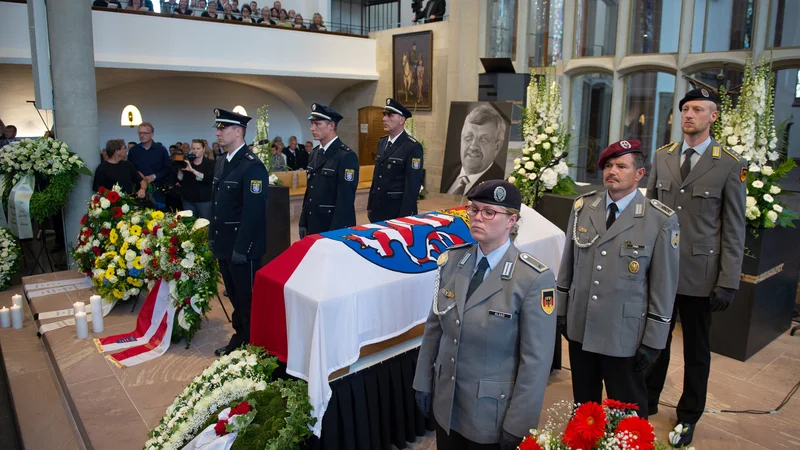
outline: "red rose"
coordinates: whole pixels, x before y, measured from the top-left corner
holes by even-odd
[[[93,252],[97,255],[95,256],[100,256],[102,254],[102,250],[98,247],[93,247]]]
[[[168,250],[168,253],[171,255],[176,255],[178,251],[177,247],[173,246],[170,246]]]
[[[176,220],[180,220],[181,218],[182,217],[178,214],[177,216],[176,214]]]
[[[177,271],[175,273],[174,271],[173,277],[176,281],[177,280],[181,278],[181,272]]]
[[[628,417],[621,420],[617,427],[616,434],[625,436],[626,432],[632,444],[637,445],[640,450],[653,450],[655,437],[652,425],[645,419],[638,417]]]
[[[178,237],[176,236],[171,236],[170,239],[170,243],[174,245],[177,245],[179,241]]]
[[[160,228],[160,226],[158,225],[154,225],[152,232],[154,234],[158,233],[157,232]]]
[[[111,212],[113,218],[121,218],[123,215],[121,208],[117,207],[112,207]]]
[[[114,192],[113,190],[108,192],[107,197],[106,197],[112,204],[117,202],[120,198],[119,194],[115,191]]]
[[[519,444],[518,449],[521,450],[543,450],[541,446],[538,443],[532,436],[528,436]]]
[[[100,186],[98,190],[98,193],[102,195],[103,194],[106,192],[106,188],[104,186]]]
[[[80,223],[81,226],[85,225],[88,220],[88,216],[86,215],[85,215],[81,218]]]
[[[147,255],[151,255],[152,254],[152,250],[149,248],[145,248],[144,251]]]
[[[228,434],[226,427],[227,421],[225,420],[219,420],[215,426],[214,428],[216,435],[221,436]]]
[[[107,229],[103,228],[105,229],[101,229],[100,233],[104,236],[108,237],[110,234],[111,229]]]
[[[84,233],[83,235],[87,238],[91,237],[92,235],[92,231],[91,229],[87,229]]]
[[[251,407],[247,401],[244,401],[238,405],[231,410],[229,414],[231,417],[235,415],[241,415],[249,413],[251,409]]]
[[[92,202],[95,204],[99,203],[99,198],[98,196],[95,196],[92,198]]]
[[[636,405],[638,404],[621,402],[616,400],[610,399],[604,399],[602,405],[612,409],[625,410],[634,410],[638,411],[640,406]]]
[[[151,234],[150,233],[149,229],[145,228],[143,228],[142,231],[143,234],[147,235]]]
[[[177,224],[177,222],[173,222],[169,224],[170,229],[171,228],[174,228]]]
[[[175,256],[171,256],[169,261],[170,261],[171,264],[177,264],[179,262],[179,258],[178,258]]]
[[[184,302],[188,305],[191,301],[191,297],[186,297]]]

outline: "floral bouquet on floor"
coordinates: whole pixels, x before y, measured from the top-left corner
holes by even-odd
[[[19,268],[22,252],[19,242],[7,228],[0,228],[0,291],[4,291],[10,287],[11,283]]]
[[[792,221],[799,217],[776,197],[783,191],[777,183],[791,171],[795,164],[793,159],[786,157],[786,149],[779,143],[774,122],[774,79],[770,65],[765,59],[761,59],[758,66],[754,66],[753,61],[749,58],[746,64],[743,83],[737,105],[732,105],[732,99],[724,87],[720,89],[721,104],[720,117],[712,126],[712,133],[722,145],[729,146],[746,160],[749,168],[740,175],[747,185],[746,208],[745,212],[747,224],[751,231],[761,228],[773,228],[777,226],[794,226]]]
[[[531,434],[522,441],[518,448],[522,450],[641,450],[668,449],[665,443],[656,441],[653,427],[648,421],[637,416],[638,405],[607,399],[601,405],[593,402],[577,405],[564,401],[557,403],[548,410],[550,416],[543,430],[531,430]]]
[[[210,309],[209,300],[217,294],[218,264],[210,249],[208,241],[208,220],[194,218],[191,211],[183,211],[176,214],[159,214],[159,218],[147,221],[146,226],[145,238],[142,244],[144,248],[141,263],[146,269],[150,289],[155,284],[155,280],[162,279],[169,283],[170,298],[177,311],[175,322],[177,326],[173,327],[173,338],[178,339],[185,337],[188,343],[200,327],[202,319]]]
[[[568,175],[568,165],[565,160],[570,138],[568,127],[562,125],[562,113],[560,87],[555,81],[551,81],[546,77],[538,77],[533,75],[527,90],[527,108],[523,109],[523,131],[524,145],[520,157],[514,159],[514,169],[507,180],[520,189],[523,203],[533,208],[537,200],[547,191],[559,194],[574,194],[576,185]]]

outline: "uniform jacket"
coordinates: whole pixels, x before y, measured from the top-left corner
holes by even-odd
[[[739,155],[712,139],[710,145],[693,167],[686,180],[681,181],[680,168],[682,162],[681,143],[673,143],[658,150],[653,161],[648,183],[647,197],[657,199],[676,211],[682,232],[680,273],[677,294],[708,298],[715,285],[738,290],[745,240],[746,165]]]
[[[377,156],[368,203],[369,218],[371,222],[375,222],[413,215],[417,215],[417,200],[422,182],[423,164],[423,150],[420,144],[403,130],[388,150],[389,140],[388,135],[381,138],[378,144],[379,151]]]
[[[567,236],[573,236],[565,244],[557,283],[558,297],[558,315],[567,315],[567,335],[570,340],[582,343],[584,351],[615,357],[632,357],[641,343],[656,349],[664,349],[669,332],[679,269],[679,230],[677,216],[668,208],[659,203],[655,205],[637,190],[633,199],[607,231],[605,191],[576,198],[568,223]],[[595,242],[586,248],[580,248],[575,241],[581,244]]]
[[[299,151],[296,154],[296,162],[297,166],[296,170],[306,170],[308,166],[309,162],[309,154],[304,147],[298,147]]]
[[[471,441],[487,444],[500,442],[503,429],[515,436],[524,436],[537,426],[550,370],[555,343],[554,275],[546,266],[511,245],[498,266],[491,270],[469,300],[465,298],[475,266],[477,247],[471,244],[447,252],[448,259],[440,268],[440,280],[436,296],[440,313],[455,302],[455,306],[441,317],[431,310],[426,323],[413,385],[416,391],[433,393],[432,409],[435,419],[443,429],[456,431]],[[542,305],[547,304],[550,314]]]
[[[354,202],[359,176],[359,165],[357,155],[338,138],[337,138],[324,153],[320,146],[315,147],[312,151],[307,171],[308,178],[299,225],[306,228],[308,234],[314,234],[356,225]]]
[[[303,156],[301,154],[306,154],[305,149],[298,146],[295,150],[293,155],[291,151],[287,145],[281,152],[286,156],[286,163],[290,171],[296,170],[305,169],[307,165],[307,159],[305,165],[300,165],[301,159]]]
[[[210,239],[213,243],[212,250],[215,257],[221,260],[230,260],[234,251],[247,256],[248,260],[259,259],[266,251],[266,218],[265,214],[268,183],[268,173],[262,162],[246,146],[239,149],[229,163],[224,155],[217,160],[214,172],[212,195],[212,216],[209,233]]]

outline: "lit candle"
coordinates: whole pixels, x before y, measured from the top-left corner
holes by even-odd
[[[85,303],[80,301],[73,303],[73,309],[75,313],[82,312],[86,313],[85,312]]]
[[[79,339],[84,339],[88,337],[88,324],[87,317],[85,312],[76,312],[75,315],[75,321],[77,337]]]
[[[13,305],[17,305],[21,307],[23,306],[23,299],[21,295],[20,294],[16,294],[12,296],[12,299]]]
[[[23,311],[21,306],[15,304],[10,308],[12,325],[14,329],[18,329],[22,328],[23,324]]]
[[[94,295],[90,297],[92,317],[93,330],[95,333],[99,333],[103,332],[104,328],[103,318],[102,303],[102,298],[98,295]]]
[[[7,328],[11,326],[10,321],[10,311],[7,307],[3,306],[0,310],[0,328]]]

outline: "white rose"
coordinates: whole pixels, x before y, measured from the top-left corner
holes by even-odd
[[[551,142],[553,143],[557,143],[558,141],[558,137],[556,136],[552,136],[550,139]]]
[[[536,167],[535,166],[534,162],[530,161],[527,161],[524,166],[526,170],[532,170]]]
[[[775,185],[772,185],[769,190],[770,194],[776,195],[780,193],[782,189]]]
[[[531,156],[532,160],[537,161],[541,161],[542,158],[540,154],[538,153],[536,153]]]
[[[732,146],[738,144],[739,140],[737,136],[733,135],[734,136],[729,136],[727,140],[728,144]]]
[[[763,174],[769,176],[773,175],[774,171],[772,167],[770,166],[764,166],[761,170]]]
[[[746,207],[750,208],[756,205],[756,200],[755,198],[751,196],[747,196],[746,199]]]
[[[723,130],[724,134],[728,135],[733,134],[734,130],[733,127],[728,126],[723,128],[725,129]]]
[[[542,145],[545,150],[549,150],[551,148],[551,144],[548,142],[544,142]]]
[[[764,184],[763,182],[759,180],[755,180],[752,184],[753,187],[758,189],[763,188]]]
[[[103,209],[107,209],[111,204],[109,200],[105,198],[101,198],[100,200],[100,204]]]
[[[776,222],[778,218],[778,213],[774,211],[768,211],[766,214],[767,219],[771,221],[772,222]]]
[[[783,211],[783,210],[782,206],[778,205],[779,204],[774,204],[772,208],[773,208],[773,210],[779,213]]]
[[[515,158],[513,161],[514,164],[517,165],[521,164],[521,159],[519,158]]]
[[[543,182],[546,189],[551,189],[557,184],[558,180],[558,175],[552,168],[548,168],[541,174],[541,178]]]
[[[763,197],[764,200],[770,203],[771,203],[775,200],[774,199],[771,194],[765,194]]]
[[[532,173],[528,175],[528,179],[532,181],[536,179],[537,177],[538,176],[534,173]]]
[[[509,182],[513,184],[516,182],[516,178],[513,176],[509,176],[507,180]]]
[[[545,131],[546,134],[550,134],[554,132],[554,130],[553,128],[548,126],[549,127],[546,127],[544,131]]]
[[[127,213],[131,210],[130,209],[129,205],[126,204],[122,206],[121,209],[123,213]]]
[[[521,167],[523,167],[519,164],[515,164],[514,167],[515,172],[517,170]]]
[[[522,155],[527,155],[531,153],[532,150],[531,149],[526,147],[527,148],[524,148],[522,152],[524,154]]]
[[[520,168],[518,171],[519,174],[521,175],[525,175],[526,173],[525,169],[524,168]]]

